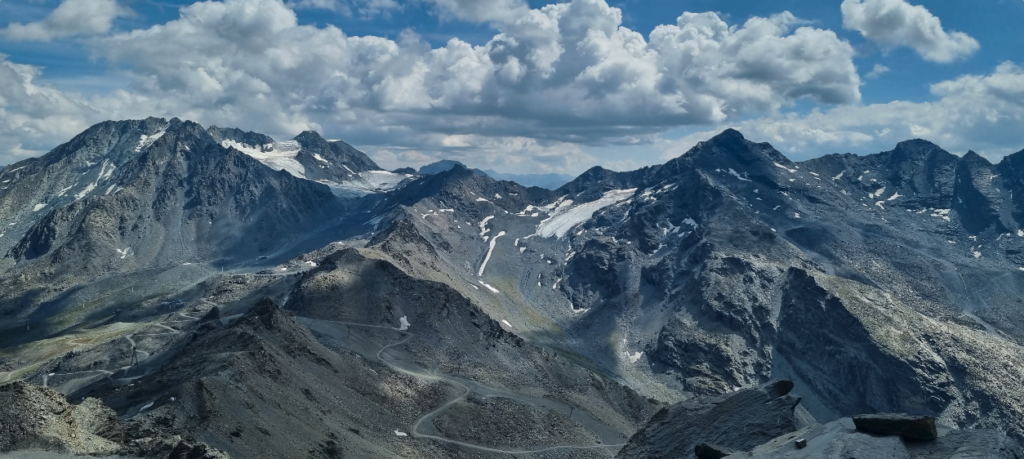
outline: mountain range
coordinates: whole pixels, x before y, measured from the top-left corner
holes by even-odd
[[[1024,440],[1024,159],[1024,150],[993,164],[972,151],[957,157],[926,140],[911,140],[874,155],[833,154],[795,163],[770,146],[728,129],[667,163],[624,173],[596,167],[554,189],[495,178],[453,162],[388,173],[352,146],[306,131],[288,142],[236,129],[152,118],[98,124],[46,154],[0,169],[0,384],[21,380],[61,392],[72,402],[96,397],[127,425],[111,454],[141,454],[138,444],[177,436],[236,457],[481,457],[520,454],[549,457],[630,457],[653,427],[682,406],[719,407],[720,397],[776,380],[789,380],[805,415],[777,435],[805,428],[824,439],[848,438],[842,419],[859,414],[898,413],[933,417],[944,427],[998,432],[1012,441]]]
[[[562,174],[553,173],[541,174],[518,174],[502,173],[492,170],[471,169],[475,173],[491,177],[497,180],[508,181],[512,181],[528,187],[534,186],[547,189],[554,190],[573,180],[573,176]],[[450,160],[443,160],[420,167],[417,172],[422,175],[431,175],[447,171],[457,167],[468,168],[464,164],[458,161]]]

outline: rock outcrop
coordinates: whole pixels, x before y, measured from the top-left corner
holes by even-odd
[[[788,381],[777,381],[755,389],[745,389],[730,395],[716,398],[703,397],[676,404],[657,413],[643,429],[633,436],[617,457],[621,459],[645,458],[748,459],[953,459],[979,458],[1006,459],[1023,459],[1024,451],[1014,440],[998,430],[959,430],[936,425],[933,417],[895,414],[862,415],[818,425],[799,405],[800,398],[788,393],[794,385]]]
[[[692,458],[701,444],[710,450],[709,445],[742,451],[747,450],[783,434],[795,431],[813,422],[813,418],[798,406],[801,398],[788,394],[794,385],[791,381],[773,381],[759,388],[745,389],[729,395],[713,398],[702,398],[681,402],[657,412],[647,425],[633,436],[617,457],[621,459]]]
[[[0,453],[25,450],[43,451],[79,455],[105,456],[122,455],[158,459],[229,459],[228,455],[203,443],[184,440],[175,435],[139,436],[140,431],[123,425],[118,419],[114,411],[98,399],[88,398],[76,406],[67,402],[64,395],[50,389],[33,385],[19,381],[5,386],[0,386]]]

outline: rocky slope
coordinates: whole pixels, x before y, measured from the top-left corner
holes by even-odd
[[[191,442],[174,435],[155,435],[130,423],[126,425],[118,420],[114,412],[99,400],[90,398],[77,405],[69,404],[62,393],[20,382],[0,387],[0,453],[22,450],[45,451],[78,455],[101,456],[121,455],[165,459],[227,459],[227,455],[202,443]]]
[[[524,190],[495,191],[502,183],[458,173],[415,181],[394,197],[403,210],[380,223],[403,221],[433,249],[409,251],[406,261],[417,275],[445,281],[533,342],[583,356],[588,365],[614,375],[649,396],[670,400],[690,394],[720,394],[782,376],[796,381],[810,411],[825,420],[855,413],[902,411],[934,415],[951,425],[1002,428],[1021,436],[1022,394],[1016,384],[1024,356],[1020,347],[1022,273],[1016,257],[1024,244],[1006,188],[1018,178],[993,175],[1024,154],[1013,155],[995,167],[973,154],[958,158],[925,141],[903,142],[893,151],[865,157],[833,155],[797,164],[766,144],[751,143],[732,130],[663,165],[623,174],[595,168],[551,195],[532,195]]]
[[[386,173],[399,181],[368,190],[376,166],[347,146],[307,132],[284,143],[259,134],[154,119],[99,125],[45,156],[6,167],[0,175],[0,239],[9,254],[0,263],[0,313],[4,314],[0,378],[50,383],[75,397],[96,394],[125,416],[169,420],[168,431],[186,432],[234,455],[248,457],[289,447],[321,454],[499,455],[509,453],[607,458],[657,404],[719,396],[781,378],[793,381],[803,407],[822,424],[821,438],[854,438],[841,417],[880,412],[934,416],[944,425],[1006,432],[1011,438],[1024,439],[1024,350],[1024,151],[993,165],[972,152],[960,157],[920,139],[874,155],[831,155],[799,163],[730,129],[665,164],[625,173],[594,168],[555,191],[494,179],[459,166],[431,175]],[[295,317],[269,306],[252,307],[264,296],[273,298]],[[249,419],[269,433],[234,432]],[[757,441],[768,441],[778,433],[770,428]],[[203,320],[215,304],[221,316]],[[293,381],[310,381],[307,394]],[[755,443],[738,445],[752,455]]]

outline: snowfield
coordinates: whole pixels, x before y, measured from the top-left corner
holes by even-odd
[[[562,238],[574,227],[591,219],[596,212],[606,207],[613,205],[630,198],[635,194],[637,189],[633,189],[608,191],[600,198],[594,201],[571,207],[571,201],[567,201],[569,205],[562,203],[553,209],[553,214],[539,224],[536,234],[546,238],[554,236]]]
[[[233,148],[257,160],[275,170],[284,170],[296,177],[302,178],[306,178],[304,166],[295,159],[301,148],[297,141],[276,142],[260,146],[252,146],[230,140],[225,140],[220,143],[225,148]]]
[[[343,197],[360,197],[375,193],[389,191],[394,189],[403,181],[412,177],[411,175],[401,174],[381,170],[379,171],[366,171],[356,174],[356,177],[341,183],[324,180],[318,182],[328,186],[336,196]]]
[[[490,259],[498,238],[502,237],[506,234],[505,231],[501,231],[490,240],[489,245],[489,249],[484,260],[481,265],[478,271],[478,276],[483,276],[484,271]]]

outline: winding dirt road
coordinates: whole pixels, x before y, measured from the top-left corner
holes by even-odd
[[[392,349],[407,343],[416,336],[413,332],[401,331],[396,328],[356,323],[323,320],[304,317],[295,318],[314,331],[334,338],[348,333],[339,333],[341,327],[355,327],[385,329],[404,336],[401,340],[388,344],[384,344],[375,354],[376,359],[395,371],[426,380],[443,382],[461,388],[463,393],[416,420],[411,427],[410,434],[415,438],[430,439],[483,452],[500,454],[523,455],[569,450],[604,449],[608,448],[615,449],[621,448],[625,444],[622,434],[610,428],[588,412],[582,409],[557,400],[529,396],[489,387],[467,379],[447,374],[438,373],[435,369],[421,370],[413,361],[396,359],[391,353]],[[596,445],[563,445],[532,449],[506,449],[481,446],[447,438],[436,434],[424,432],[424,425],[429,426],[434,419],[451,407],[466,400],[472,392],[484,397],[505,398],[533,406],[551,409],[570,416],[601,439],[601,443]],[[361,349],[351,349],[357,353]],[[344,340],[336,340],[344,344]]]

